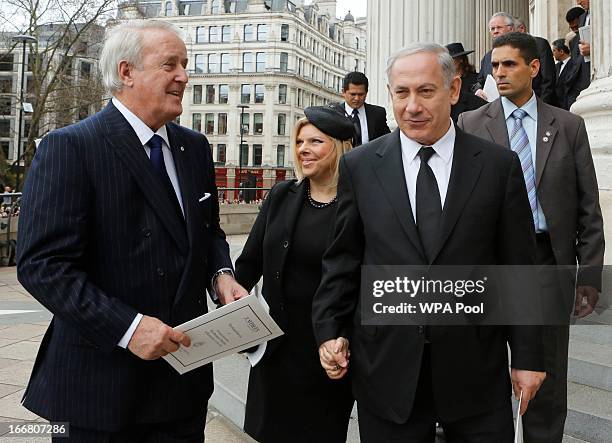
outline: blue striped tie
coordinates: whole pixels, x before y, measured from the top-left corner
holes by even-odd
[[[527,112],[521,109],[517,109],[513,111],[512,116],[514,119],[514,127],[510,136],[510,145],[512,150],[517,153],[521,164],[535,227],[538,227],[537,199],[535,177],[535,172],[530,145],[526,132],[522,124],[522,119],[527,116]]]

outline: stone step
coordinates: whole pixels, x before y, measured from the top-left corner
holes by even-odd
[[[570,327],[570,338],[579,340],[583,342],[612,346],[612,325],[598,325],[574,325]]]
[[[568,414],[565,427],[565,434],[577,439],[583,440],[590,443],[610,443],[610,436],[612,436],[612,394],[608,391],[587,386],[572,382],[568,382]]]
[[[589,442],[566,435],[564,435],[563,438],[562,443],[589,443]]]
[[[569,344],[568,380],[584,385],[605,390],[609,392],[612,400],[612,361],[612,346],[608,345],[586,342],[572,337]]]

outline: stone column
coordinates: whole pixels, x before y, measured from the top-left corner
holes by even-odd
[[[576,102],[570,110],[584,118],[595,163],[600,189],[606,193],[612,194],[612,128],[610,124],[612,117],[612,6],[609,0],[591,0],[591,32],[592,36],[591,53],[592,81],[590,87],[583,91]]]
[[[227,103],[228,115],[228,131],[226,150],[226,165],[234,165],[238,166],[239,162],[241,114],[240,109],[236,107],[240,102],[240,83],[230,83],[229,88],[228,105]],[[244,111],[248,113],[248,109]]]
[[[527,18],[529,11],[529,0],[476,0],[468,1],[444,0],[368,0],[367,49],[366,73],[370,82],[368,98],[369,102],[387,107],[388,112],[391,117],[386,84],[385,69],[387,59],[391,54],[409,43],[417,41],[425,42],[429,41],[445,45],[452,42],[462,42],[466,49],[477,50],[470,60],[478,67],[483,54],[490,48],[491,42],[488,30],[488,20],[494,12],[504,11]]]
[[[532,5],[533,15],[530,21],[529,31],[533,35],[543,37],[551,42],[557,39],[562,38],[569,32],[569,28],[565,18],[566,12],[572,7],[576,5],[575,0],[558,0],[554,1],[544,0],[529,0]]]

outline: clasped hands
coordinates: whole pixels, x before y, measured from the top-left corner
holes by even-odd
[[[191,341],[188,335],[183,332],[174,329],[157,318],[144,315],[133,334],[128,344],[128,349],[135,355],[144,360],[154,360],[167,355],[178,350],[180,345],[187,347],[191,346]],[[224,275],[219,276],[216,280],[215,285],[215,291],[220,301],[224,305],[248,295],[248,292],[230,275]]]
[[[325,370],[329,378],[334,380],[341,379],[348,371],[349,357],[350,359],[349,341],[344,337],[338,337],[340,338],[328,340],[319,346],[319,354],[321,365]]]

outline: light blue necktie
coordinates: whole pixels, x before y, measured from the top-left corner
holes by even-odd
[[[524,178],[535,227],[537,230],[538,224],[537,201],[536,189],[535,172],[530,145],[527,135],[522,123],[523,118],[527,116],[527,112],[522,109],[515,109],[511,115],[514,119],[514,127],[510,136],[510,145],[512,150],[517,153],[520,161]]]

